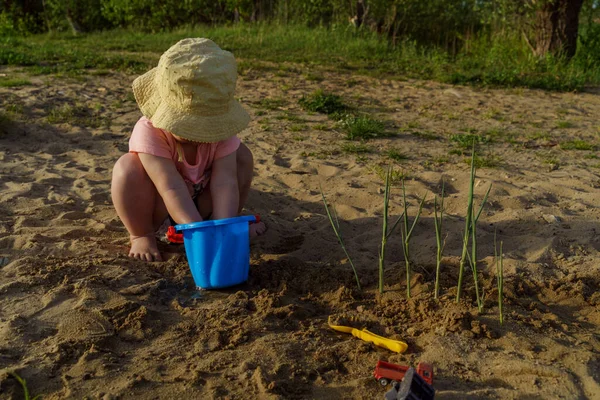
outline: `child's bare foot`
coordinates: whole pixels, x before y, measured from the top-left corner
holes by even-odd
[[[130,236],[131,244],[131,248],[129,253],[129,257],[135,258],[144,261],[152,262],[153,261],[162,261],[162,258],[158,249],[156,240],[153,234],[152,235],[138,236]]]
[[[251,238],[263,235],[266,232],[267,228],[264,222],[257,222],[259,223],[254,223],[249,226],[249,230],[250,236]]]

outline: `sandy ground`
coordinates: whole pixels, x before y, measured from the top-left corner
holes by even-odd
[[[474,89],[421,81],[387,81],[336,72],[262,66],[243,70],[237,92],[254,120],[241,137],[254,153],[257,172],[247,211],[260,213],[271,230],[253,244],[249,283],[228,290],[196,292],[181,246],[163,245],[169,261],[149,264],[127,259],[127,235],[110,203],[111,166],[127,149],[128,136],[139,114],[129,89],[133,77],[117,74],[90,76],[80,79],[40,76],[27,77],[32,85],[0,89],[1,111],[12,119],[0,127],[0,398],[22,399],[22,390],[7,371],[14,371],[27,380],[30,392],[46,399],[212,398],[227,399],[382,399],[385,392],[371,376],[378,359],[413,365],[423,360],[434,364],[438,399],[600,399],[600,224],[600,162],[598,151],[564,150],[560,144],[577,139],[598,147],[600,140],[600,97],[592,92],[560,94],[540,91]],[[386,155],[392,147],[404,156],[394,167],[405,174],[411,220],[423,193],[429,195],[411,241],[412,299],[406,300],[404,266],[399,233],[389,239],[384,295],[377,293],[377,259],[381,239],[382,181],[378,171],[390,162]],[[485,310],[478,314],[471,275],[467,270],[463,301],[454,302],[470,170],[451,135],[482,133],[491,140],[479,146],[480,156],[495,167],[478,169],[475,194],[478,205],[491,182],[493,188],[478,225],[480,273],[485,296]],[[385,120],[392,137],[368,141],[371,153],[355,154],[343,151],[345,133],[325,116],[302,111],[297,100],[321,87],[338,94],[358,110]],[[359,327],[409,343],[408,352],[399,355],[331,330],[326,324],[329,317],[357,316]],[[445,254],[441,274],[441,299],[433,300],[435,245],[432,194],[440,192],[442,178],[446,186]],[[325,215],[319,192],[320,184],[340,215],[342,231],[364,287],[361,293]],[[494,231],[505,246],[505,324],[498,324],[494,259]],[[391,215],[398,216],[403,202],[398,184],[392,192]],[[18,69],[2,69],[7,76],[22,76]]]

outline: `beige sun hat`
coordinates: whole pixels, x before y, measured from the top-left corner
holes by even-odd
[[[188,38],[180,41],[167,50],[161,57],[157,67],[136,78],[133,83],[133,91],[138,105],[144,116],[151,120],[155,127],[165,130],[185,139],[198,142],[217,142],[230,138],[247,127],[251,118],[234,97],[237,75],[237,65],[234,57],[230,52],[223,50],[211,40],[203,38]]]

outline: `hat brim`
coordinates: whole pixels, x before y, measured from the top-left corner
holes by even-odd
[[[227,112],[217,115],[199,115],[181,110],[175,110],[171,108],[161,99],[155,83],[157,68],[154,68],[136,79],[133,83],[133,90],[136,101],[143,115],[150,119],[154,127],[165,130],[185,139],[197,142],[212,143],[228,139],[245,129],[250,121],[250,116],[237,100],[233,99],[229,104]]]

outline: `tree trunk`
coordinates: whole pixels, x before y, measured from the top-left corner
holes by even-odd
[[[356,28],[360,28],[360,27],[363,23],[363,22],[365,15],[365,11],[364,0],[357,0],[356,6],[357,10],[354,24],[355,24]]]
[[[577,43],[579,20],[579,16],[584,0],[546,0],[540,7],[536,14],[535,45],[534,51],[537,56],[542,56],[549,54],[564,56],[569,59],[575,55]]]
[[[71,28],[74,35],[77,35],[83,33],[83,30],[81,26],[77,21],[78,20],[74,19],[71,11],[68,7],[66,13],[66,18]]]

